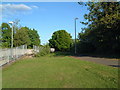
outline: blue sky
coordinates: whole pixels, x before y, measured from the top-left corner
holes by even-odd
[[[22,26],[26,26],[30,28],[33,28],[37,30],[41,40],[41,44],[47,43],[48,41],[51,37],[53,32],[57,31],[58,30],[65,30],[72,35],[72,38],[74,38],[74,18],[76,17],[80,18],[77,21],[77,33],[81,31],[81,28],[85,27],[84,25],[80,24],[80,21],[85,21],[83,17],[84,14],[87,13],[88,13],[87,7],[79,5],[78,3],[74,2],[35,2],[37,3],[33,2],[8,2],[10,3],[4,2],[6,3],[2,3],[2,16],[0,16],[1,19],[2,17],[2,22],[6,22],[13,21],[16,19],[20,19],[20,25]],[[0,7],[1,9],[1,5]]]

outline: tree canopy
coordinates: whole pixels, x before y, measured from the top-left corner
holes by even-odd
[[[59,30],[55,32],[54,32],[51,39],[50,38],[49,43],[50,47],[52,47],[59,51],[66,51],[70,49],[72,42],[72,41],[71,37],[72,39],[71,35],[64,30]]]
[[[85,46],[89,45],[92,47],[88,48],[88,49],[88,51],[90,51],[92,50],[89,50],[90,49],[94,49],[92,51],[93,51],[101,52],[118,53],[120,50],[120,46],[119,48],[120,42],[120,12],[119,14],[120,10],[119,11],[120,7],[120,3],[118,2],[89,2],[84,4],[87,6],[88,6],[89,13],[84,15],[84,19],[85,18],[87,22],[80,22],[83,24],[87,25],[87,28],[84,28],[82,32],[80,33],[79,34],[80,43],[81,43],[79,47],[83,47],[81,46],[84,45],[84,49],[82,49],[84,52]],[[82,44],[83,43],[85,44]]]
[[[1,28],[1,35],[2,47],[10,47],[11,43],[11,30],[10,26],[6,23],[2,23]]]
[[[28,35],[30,39],[30,43],[31,42],[29,46],[29,47],[33,47],[33,45],[39,46],[40,44],[40,37],[37,31],[38,30],[32,29],[34,30],[30,29],[28,31]]]
[[[28,28],[27,27],[23,27],[21,28],[18,30],[17,30],[15,35],[14,36],[14,45],[15,47],[18,46],[26,44],[26,45],[30,45],[30,39],[28,33]]]
[[[20,27],[22,28],[13,27],[14,29],[14,34],[13,35],[14,39],[13,37],[14,40],[13,41],[14,47],[26,44],[27,46],[28,44],[28,48],[32,48],[34,44],[35,45],[39,46],[40,44],[40,38],[38,34],[37,30],[28,28],[29,27]],[[2,45],[1,46],[5,48],[10,48],[11,44],[11,29],[9,25],[10,24],[4,23],[2,23],[1,28],[1,33],[2,31],[1,35],[1,39]]]

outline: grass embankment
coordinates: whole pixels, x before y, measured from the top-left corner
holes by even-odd
[[[60,56],[56,57],[52,54],[53,55],[45,56],[45,57],[26,59],[20,60],[7,67],[3,69],[3,88],[117,88],[118,84],[118,69],[116,68],[111,67],[93,63],[76,59],[66,56]]]

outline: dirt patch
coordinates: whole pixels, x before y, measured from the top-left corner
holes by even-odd
[[[27,55],[25,56],[24,56],[20,59],[26,59],[33,58],[33,55]]]

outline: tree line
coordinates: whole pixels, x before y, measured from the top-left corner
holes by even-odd
[[[120,52],[120,2],[88,2],[86,3],[78,3],[79,5],[83,5],[88,7],[89,13],[84,15],[84,20],[85,18],[86,22],[79,22],[81,23],[85,25],[86,25],[86,27],[81,29],[83,30],[79,33],[78,32],[77,45],[77,52],[78,54],[85,53],[98,53],[119,54]],[[49,41],[49,46],[56,49],[56,51],[69,52],[73,52],[74,54],[74,41],[75,41],[69,33],[65,30],[59,30],[54,32],[50,40]],[[18,30],[18,27],[14,33],[14,46],[18,46],[23,44],[27,44],[29,48],[32,48],[33,45],[35,45],[39,46],[40,44],[40,38],[37,32],[37,30],[28,28],[29,27],[22,27],[20,28]],[[2,23],[1,28],[2,26],[2,39],[1,39],[3,48],[4,47],[10,47],[11,43],[11,29],[8,23]]]
[[[92,52],[105,53],[120,53],[120,2],[97,2],[95,3],[91,2],[87,2],[89,3],[84,3],[84,5],[88,6],[89,13],[84,15],[84,17],[86,20],[86,22],[80,22],[83,24],[87,25],[87,27],[83,29],[81,33],[79,33],[79,39],[80,41],[78,45],[79,51],[77,52],[82,53],[90,53],[92,50]]]
[[[13,28],[13,46],[15,47],[26,44],[28,47],[28,48],[32,48],[34,46],[32,45],[36,45],[39,46],[40,44],[40,36],[38,34],[37,30],[28,28],[29,27],[24,27],[16,28],[18,27],[14,25]],[[1,35],[0,40],[2,49],[3,48],[10,48],[11,46],[11,37],[12,29],[8,23],[2,23],[1,26]]]
[[[85,18],[86,22],[79,22],[81,23],[85,25],[86,25],[86,27],[81,29],[83,30],[79,33],[78,32],[77,47],[77,53],[99,53],[105,54],[103,53],[114,54],[119,54],[120,52],[120,2],[88,2],[86,3],[79,3],[79,5],[83,5],[88,7],[89,13],[84,15],[84,20]],[[69,33],[68,33],[64,30],[61,30],[54,32],[51,39],[49,41],[49,45],[52,47],[56,48],[56,50],[61,51],[70,51],[74,52],[74,41],[71,37]]]

